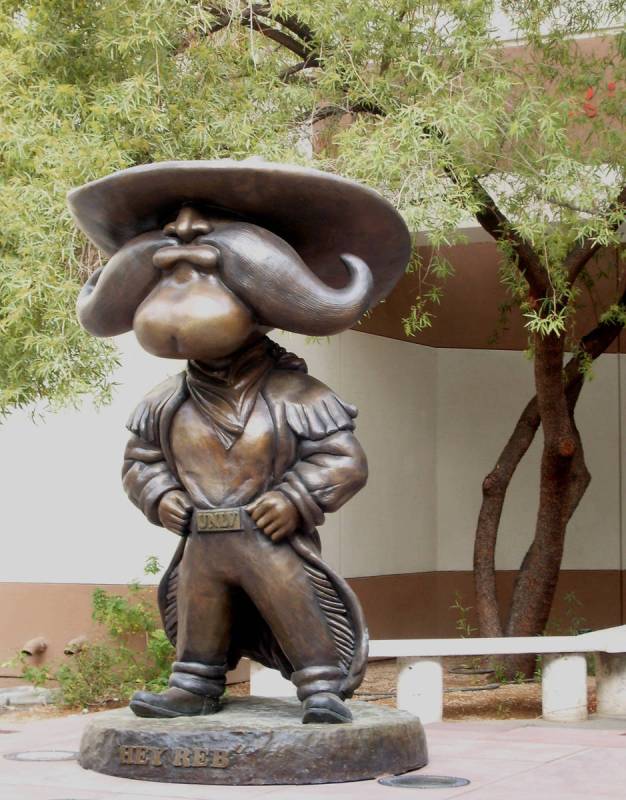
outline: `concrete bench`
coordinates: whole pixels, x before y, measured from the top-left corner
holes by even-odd
[[[574,636],[393,640],[374,640],[370,642],[370,658],[395,658],[397,666],[397,707],[419,716],[424,724],[441,720],[443,709],[443,678],[442,657],[447,656],[466,657],[528,653],[542,655],[542,712],[544,719],[556,721],[576,721],[587,719],[587,653],[596,654],[597,714],[603,716],[626,717],[626,625]],[[252,662],[250,672],[251,694],[266,696],[294,696],[295,688],[274,670],[270,670]]]

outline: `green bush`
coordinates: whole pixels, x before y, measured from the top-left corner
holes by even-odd
[[[126,703],[134,691],[144,688],[157,691],[166,687],[174,651],[159,623],[158,617],[148,590],[137,583],[129,584],[127,596],[110,593],[100,588],[94,591],[92,597],[92,618],[103,627],[101,638],[88,643],[66,663],[41,668],[28,665],[23,661],[22,676],[31,683],[40,686],[55,680],[59,686],[57,702],[68,707],[96,707]],[[145,573],[152,575],[161,569],[153,556],[146,561]]]

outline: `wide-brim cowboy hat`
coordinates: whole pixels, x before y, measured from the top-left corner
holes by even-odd
[[[374,283],[370,306],[374,305],[388,294],[404,272],[411,250],[410,234],[402,218],[390,203],[372,189],[336,175],[298,166],[273,163],[256,158],[240,161],[228,159],[207,161],[168,161],[132,167],[91,182],[68,193],[68,204],[78,226],[98,248],[111,256],[137,235],[156,229],[173,220],[181,204],[195,202],[232,212],[282,237],[294,248],[314,273],[332,288],[345,284],[346,272],[338,256],[348,253],[358,256],[369,264]]]

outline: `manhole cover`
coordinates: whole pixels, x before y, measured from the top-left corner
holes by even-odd
[[[63,761],[74,760],[78,757],[78,753],[74,751],[57,750],[53,751],[30,751],[7,754],[3,758],[10,760],[30,762],[40,762]]]
[[[467,785],[471,782],[467,779],[447,776],[406,774],[404,775],[390,776],[381,778],[377,781],[382,785],[403,788],[425,789],[436,788],[453,788]]]

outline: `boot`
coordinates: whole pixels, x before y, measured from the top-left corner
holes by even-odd
[[[319,692],[313,694],[306,699],[303,704],[303,724],[317,724],[321,723],[332,724],[342,724],[349,723],[353,720],[351,712],[343,700],[338,695],[328,692]]]
[[[160,694],[143,691],[136,692],[130,700],[130,708],[138,717],[161,717],[196,716],[216,713],[220,709],[219,698],[223,693],[225,684],[226,665],[209,665],[196,662],[174,662],[169,682],[170,688]]]
[[[303,703],[303,724],[340,724],[352,722],[352,715],[348,707],[343,701],[341,690],[344,674],[337,666],[330,667],[307,667],[292,674],[291,679],[297,688],[297,696]]]

